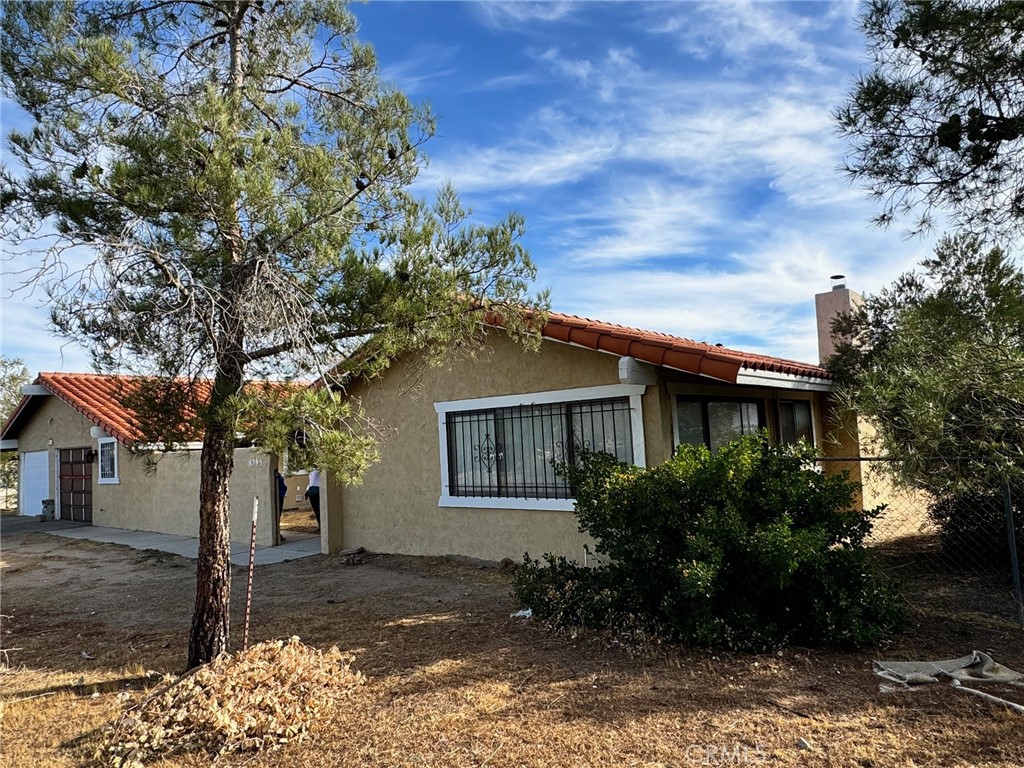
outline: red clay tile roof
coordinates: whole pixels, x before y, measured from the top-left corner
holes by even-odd
[[[763,372],[809,378],[827,382],[833,378],[830,373],[818,365],[771,356],[744,352],[664,333],[651,331],[555,312],[549,312],[547,321],[541,329],[542,337],[620,356],[629,356],[648,363],[735,384],[742,370]],[[499,310],[493,310],[486,313],[485,324],[503,328],[504,323]],[[332,372],[337,374],[345,369],[344,360]],[[367,353],[368,346],[354,352],[354,356]],[[313,387],[324,386],[322,377],[313,383]]]
[[[33,383],[42,386],[120,442],[128,445],[147,440],[138,427],[137,413],[122,403],[125,397],[139,390],[147,378],[132,376],[73,373],[60,373],[42,372]],[[0,431],[5,436],[29,403],[31,396],[25,396]],[[196,383],[196,397],[203,402],[210,396],[210,381],[201,380]],[[189,423],[196,415],[193,407],[186,407],[181,416],[183,425]],[[197,433],[193,439],[202,439]]]
[[[136,424],[136,413],[121,403],[122,398],[136,391],[145,379],[141,377],[114,375],[41,372],[33,383],[42,386],[120,442],[129,445],[144,439]],[[32,396],[25,396],[8,419],[0,433],[6,435],[30,401]],[[201,392],[208,397],[209,389],[207,384]],[[194,417],[193,413],[183,414],[183,419]]]
[[[743,352],[668,334],[650,331],[559,313],[551,312],[541,331],[543,337],[621,356],[629,356],[647,363],[734,383],[742,369],[829,380],[833,377],[828,372],[816,365],[770,356]]]

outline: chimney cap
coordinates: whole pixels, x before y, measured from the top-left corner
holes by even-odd
[[[846,289],[846,276],[842,274],[836,274],[829,277],[832,281],[832,290],[842,290]]]

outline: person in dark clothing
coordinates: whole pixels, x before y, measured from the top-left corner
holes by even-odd
[[[305,493],[305,496],[309,501],[319,529],[320,523],[320,472],[314,469],[309,472],[308,486]]]
[[[280,532],[280,522],[283,511],[284,502],[287,492],[287,484],[279,469],[275,469],[275,474],[277,489],[277,505],[276,512],[278,527]],[[282,534],[278,536],[281,542],[286,541]]]

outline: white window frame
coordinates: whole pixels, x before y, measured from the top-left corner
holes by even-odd
[[[109,437],[97,439],[97,483],[106,485],[109,484],[119,484],[119,471],[117,442],[116,438]],[[103,473],[102,454],[104,445],[111,445],[112,447],[114,462],[114,473],[112,478],[104,478]]]
[[[438,421],[441,491],[438,507],[563,511],[574,511],[576,499],[542,499],[511,497],[485,497],[453,496],[449,494],[448,442],[447,438],[446,415],[451,412],[479,410],[627,397],[629,401],[634,465],[646,466],[645,446],[643,426],[642,397],[647,385],[637,384],[610,385],[441,402],[434,403]]]

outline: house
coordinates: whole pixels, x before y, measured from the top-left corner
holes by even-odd
[[[491,561],[549,552],[581,560],[587,539],[578,529],[569,486],[552,471],[551,460],[571,460],[580,449],[607,451],[622,460],[648,466],[667,460],[680,443],[704,443],[713,449],[731,439],[766,427],[780,443],[806,438],[827,453],[857,451],[846,438],[832,434],[830,374],[817,365],[739,351],[675,336],[552,312],[543,328],[540,352],[526,351],[499,331],[489,332],[485,352],[442,368],[425,368],[412,360],[399,360],[381,378],[350,381],[347,394],[358,399],[369,417],[394,430],[381,446],[382,461],[367,471],[360,485],[341,485],[328,478],[321,494],[324,552],[363,546],[372,551],[421,555],[457,554]]]
[[[137,414],[123,401],[146,380],[139,377],[68,373],[40,373],[34,383],[24,388],[22,400],[2,428],[0,449],[18,451],[20,461],[18,511],[24,515],[39,515],[44,499],[53,499],[56,517],[102,526],[194,537],[198,535],[200,448],[197,435],[171,450],[147,443],[139,427]],[[253,448],[237,448],[231,485],[231,541],[248,543],[251,535],[251,513],[254,496],[259,499],[257,546],[272,546],[276,541],[274,458]]]

